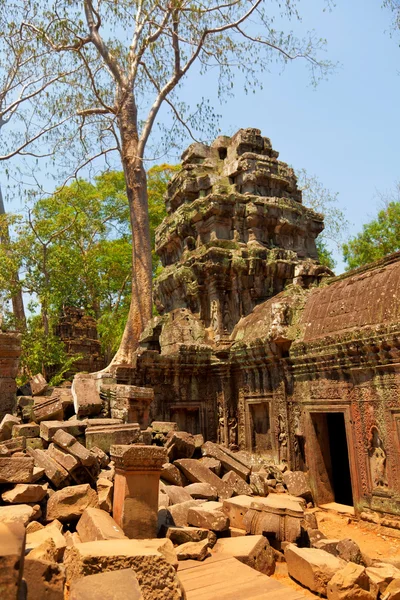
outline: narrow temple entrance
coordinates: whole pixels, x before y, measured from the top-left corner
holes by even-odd
[[[353,506],[353,498],[351,480],[348,448],[344,416],[342,412],[325,413],[311,413],[314,438],[314,442],[311,447],[313,454],[313,475],[314,483],[317,493],[317,504],[324,504],[334,502],[350,506]]]
[[[185,431],[193,434],[197,434],[201,432],[200,423],[200,411],[198,407],[184,407],[180,408],[171,408],[171,421],[176,422],[180,431]]]

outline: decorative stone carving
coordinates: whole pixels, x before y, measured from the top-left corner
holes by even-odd
[[[371,476],[373,487],[378,490],[386,490],[388,487],[386,468],[386,454],[383,448],[382,441],[377,427],[373,426],[370,431],[369,444],[369,457]]]

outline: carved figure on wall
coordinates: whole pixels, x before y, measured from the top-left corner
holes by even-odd
[[[229,439],[229,448],[232,450],[237,449],[237,430],[238,426],[237,419],[234,417],[230,417],[228,421]]]
[[[278,417],[278,432],[279,454],[279,459],[282,464],[288,462],[288,438],[284,419],[281,414]]]
[[[386,452],[384,451],[382,441],[380,437],[378,429],[375,426],[371,428],[369,446],[369,459],[370,463],[371,477],[374,488],[383,489],[388,488],[388,484],[386,472]]]
[[[218,315],[218,304],[217,300],[213,300],[211,301],[210,310],[210,324],[213,330],[217,332],[219,328]]]
[[[223,414],[223,410],[221,405],[219,405],[218,408],[218,431],[217,442],[222,445],[225,443],[225,420]]]

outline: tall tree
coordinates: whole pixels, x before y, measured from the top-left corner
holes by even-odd
[[[76,158],[79,144],[82,151],[77,170],[94,159],[114,151],[119,152],[125,177],[132,237],[132,267],[130,312],[118,352],[114,358],[114,364],[130,364],[142,330],[152,311],[152,264],[146,176],[144,162],[149,138],[164,106],[170,110],[169,132],[175,131],[178,126],[194,137],[194,130],[200,131],[212,120],[213,112],[202,98],[193,113],[179,100],[180,87],[192,70],[197,76],[219,70],[218,88],[221,95],[231,95],[235,72],[242,73],[247,90],[263,84],[263,74],[272,60],[286,62],[301,58],[310,66],[313,78],[326,73],[330,65],[317,59],[324,40],[318,40],[313,32],[300,41],[291,33],[275,29],[275,22],[300,18],[296,0],[278,1],[246,0],[190,2],[182,0],[81,0],[74,2],[67,0],[13,0],[19,11],[25,10],[19,29],[40,52],[52,53],[52,61],[58,61],[58,72],[65,75],[54,87],[47,103],[37,107],[37,117],[50,132],[41,135],[41,143],[56,136],[55,144],[67,141],[71,157]],[[51,124],[57,119],[62,121],[61,129],[55,130]]]

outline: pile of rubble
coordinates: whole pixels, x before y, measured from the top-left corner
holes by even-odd
[[[212,553],[226,553],[267,575],[273,575],[277,561],[286,561],[290,576],[314,592],[335,600],[356,598],[366,600],[400,598],[400,570],[388,563],[371,564],[352,540],[328,540],[318,529],[307,479],[305,473],[288,471],[285,465],[254,464],[246,453],[235,452],[211,442],[204,442],[202,436],[179,431],[175,423],[155,422],[143,431],[137,423],[123,423],[122,419],[108,418],[104,403],[90,378],[76,378],[73,388],[48,389],[45,382],[38,378],[31,383],[31,395],[18,396],[16,415],[6,414],[0,425],[0,586],[4,599],[88,600],[101,597],[155,600],[185,598],[177,572],[178,562],[185,559],[203,560]],[[124,458],[132,455],[133,448],[139,459],[136,469],[144,486],[156,484],[154,490],[135,489],[124,475]],[[150,477],[139,458],[146,453],[155,455],[159,464]],[[141,520],[143,535],[131,535],[136,526],[128,521]],[[150,498],[154,491],[156,495],[155,508]],[[113,491],[119,478],[119,492]],[[151,539],[128,539],[144,536]]]

